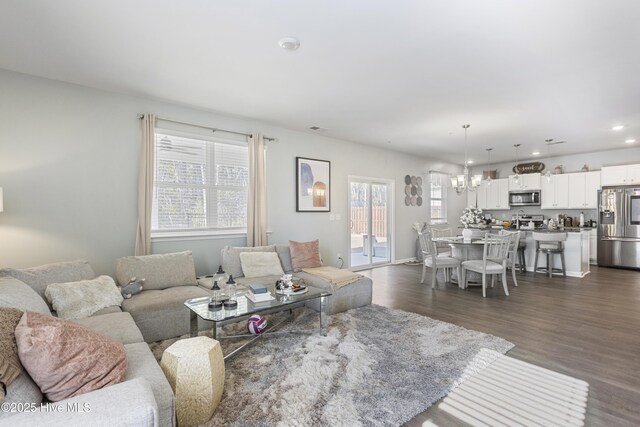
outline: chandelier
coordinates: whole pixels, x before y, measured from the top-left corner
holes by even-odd
[[[463,174],[461,175],[452,176],[451,179],[452,188],[455,189],[456,193],[460,194],[466,190],[471,191],[475,191],[480,184],[481,180],[481,175],[471,176],[468,167],[467,132],[470,125],[465,123],[462,127],[465,133],[465,153]]]

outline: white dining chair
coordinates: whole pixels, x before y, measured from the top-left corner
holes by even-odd
[[[482,289],[483,297],[486,297],[487,279],[487,275],[502,275],[502,282],[505,294],[509,296],[506,279],[507,271],[506,261],[511,247],[511,242],[516,235],[494,235],[487,233],[484,239],[483,260],[470,260],[462,262],[462,279],[463,287],[467,288],[467,270],[482,274]]]
[[[448,237],[455,237],[451,228],[435,228],[431,227],[430,229],[433,239]],[[438,252],[438,254],[446,254],[451,257],[451,249],[449,245],[443,242],[436,242],[436,249]]]
[[[512,232],[504,230],[501,230],[499,234],[502,235],[512,235],[513,237],[511,241],[508,256],[506,262],[507,269],[511,269],[514,286],[518,286],[516,275],[516,260],[518,256],[518,253],[521,236],[522,231],[516,231]]]
[[[425,280],[427,267],[432,268],[432,289],[434,289],[437,281],[436,275],[438,269],[444,269],[445,277],[445,281],[451,281],[451,270],[456,267],[459,280],[461,276],[460,264],[461,266],[460,260],[448,256],[438,255],[435,243],[432,239],[431,233],[427,231],[423,233],[418,233],[420,245],[423,255],[423,268],[421,280],[423,284]]]

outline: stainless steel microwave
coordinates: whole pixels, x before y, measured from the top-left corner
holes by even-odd
[[[515,191],[513,192],[509,192],[509,206],[539,206],[541,203],[540,191]]]

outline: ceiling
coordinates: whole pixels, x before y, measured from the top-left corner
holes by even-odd
[[[640,2],[636,0],[394,0],[273,0],[269,1],[163,0],[99,1],[73,0],[3,0],[0,4],[0,68],[114,91],[145,95],[182,104],[255,119],[311,133],[310,125],[328,129],[322,135],[394,149],[461,164],[464,148],[462,124],[469,123],[469,157],[479,162],[486,160],[485,148],[493,147],[493,162],[515,159],[514,143],[522,144],[520,157],[530,157],[533,150],[544,151],[545,138],[568,141],[553,148],[553,155],[626,148],[625,139],[640,137]],[[284,36],[298,36],[302,46],[295,53],[281,49],[277,41]],[[620,132],[610,130],[616,124],[627,126]]]

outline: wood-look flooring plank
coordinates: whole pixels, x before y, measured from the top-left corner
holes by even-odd
[[[438,284],[435,290],[431,289],[429,275],[427,284],[420,284],[421,266],[394,265],[360,272],[373,279],[373,303],[416,313],[501,337],[514,343],[516,347],[509,352],[508,356],[587,381],[590,385],[586,421],[587,426],[625,426],[640,425],[640,272],[607,268],[591,267],[592,272],[583,279],[555,277],[551,279],[543,275],[530,273],[517,275],[519,287],[514,287],[510,277],[508,281],[510,296],[505,296],[501,284],[487,290],[487,298],[482,298],[480,286],[461,290],[455,284],[445,283],[442,273],[438,274]],[[408,426],[419,426],[428,421],[440,426],[462,424],[434,406],[407,423]]]

